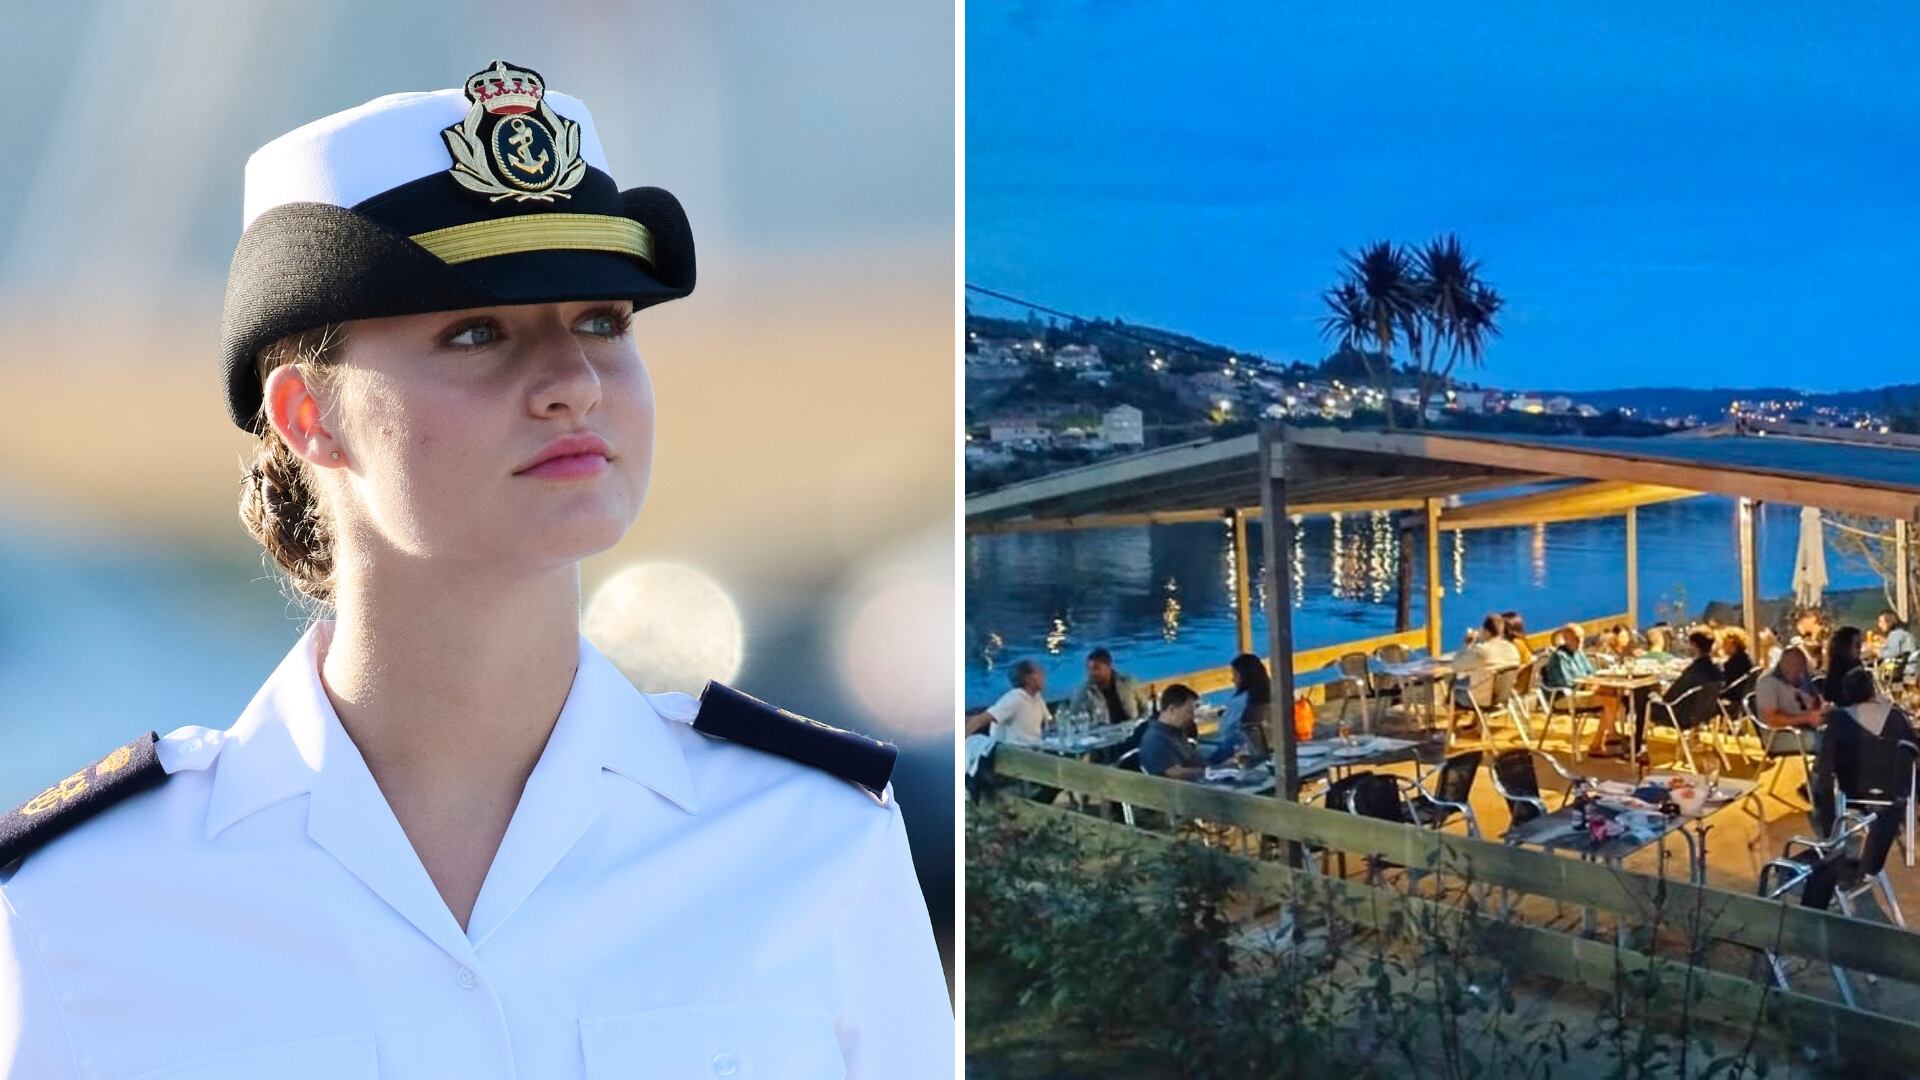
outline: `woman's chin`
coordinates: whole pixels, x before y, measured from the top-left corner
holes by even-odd
[[[608,550],[620,542],[632,525],[633,515],[621,513],[583,514],[544,519],[540,528],[525,533],[523,542],[513,546],[519,551],[539,554],[542,562],[558,563],[581,560]]]

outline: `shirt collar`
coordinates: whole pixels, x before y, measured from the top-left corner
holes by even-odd
[[[362,768],[325,692],[318,670],[318,652],[334,631],[331,620],[310,626],[272,673],[226,735],[216,766],[206,829],[209,838],[248,815],[315,789],[331,758],[354,757],[350,765],[335,760],[335,767]],[[690,813],[696,811],[693,782],[684,752],[655,708],[612,663],[582,636],[576,676],[543,756],[565,772],[602,767],[649,788]]]

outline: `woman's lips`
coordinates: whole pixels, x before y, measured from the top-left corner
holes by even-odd
[[[560,480],[582,479],[596,477],[607,471],[610,467],[607,457],[599,453],[589,452],[552,458],[518,474],[522,476]]]

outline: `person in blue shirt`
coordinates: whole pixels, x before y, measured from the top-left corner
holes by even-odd
[[[1616,733],[1619,700],[1611,696],[1598,696],[1581,688],[1582,681],[1594,675],[1595,665],[1582,647],[1584,633],[1580,625],[1570,623],[1557,630],[1552,639],[1552,647],[1540,671],[1541,685],[1550,690],[1564,690],[1572,693],[1571,709],[1576,710],[1597,705],[1601,712],[1601,721],[1587,752],[1589,756],[1610,756],[1606,741]]]
[[[1228,700],[1220,719],[1217,746],[1208,758],[1208,764],[1220,765],[1242,751],[1251,757],[1262,758],[1270,753],[1269,729],[1272,695],[1271,680],[1263,662],[1251,653],[1238,655],[1231,662],[1234,693]]]
[[[1183,780],[1203,780],[1207,767],[1194,744],[1187,739],[1185,732],[1193,722],[1199,695],[1188,686],[1176,683],[1162,690],[1159,713],[1143,729],[1138,759],[1145,774]]]

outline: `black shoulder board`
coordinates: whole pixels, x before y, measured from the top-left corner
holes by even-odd
[[[898,753],[896,746],[815,721],[778,708],[712,680],[701,693],[699,710],[692,726],[704,734],[774,753],[821,769],[862,786],[882,800]]]
[[[4,866],[37,849],[119,801],[162,783],[168,777],[156,753],[157,734],[150,731],[67,777],[0,817],[0,866]]]

